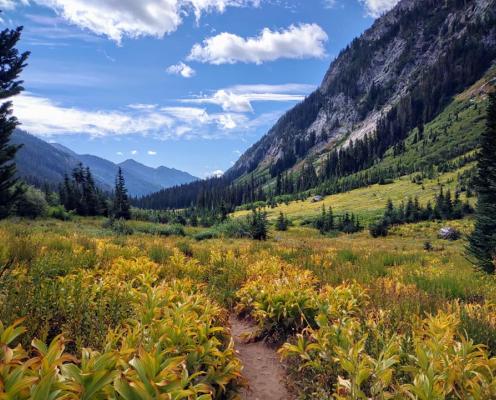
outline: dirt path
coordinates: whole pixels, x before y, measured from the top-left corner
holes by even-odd
[[[253,332],[255,327],[246,321],[231,317],[230,320],[235,347],[244,366],[243,373],[249,384],[249,389],[242,393],[243,400],[290,400],[293,398],[289,393],[284,385],[285,373],[284,369],[275,350],[270,348],[261,342],[255,343],[245,343],[242,337],[243,334]]]

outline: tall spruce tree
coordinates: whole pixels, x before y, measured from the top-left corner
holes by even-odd
[[[100,200],[98,191],[96,185],[89,167],[86,167],[84,171],[84,175],[83,198],[86,204],[87,215],[91,216],[95,216],[101,214]]]
[[[16,153],[19,147],[9,143],[11,135],[17,126],[19,121],[12,115],[12,103],[8,100],[13,96],[18,94],[23,90],[22,83],[18,78],[26,64],[29,53],[27,52],[21,54],[16,47],[21,35],[22,27],[13,30],[7,29],[0,32],[0,141],[0,218],[6,217],[10,211],[21,191],[16,185],[18,181],[15,177],[16,170],[14,159]]]
[[[121,219],[131,219],[130,205],[124,178],[121,167],[119,167],[116,179],[113,208],[113,214],[114,218]]]
[[[475,185],[478,196],[478,201],[476,211],[476,217],[475,228],[469,239],[468,253],[473,259],[477,266],[488,273],[494,273],[496,268],[495,264],[496,252],[496,93],[492,93],[489,97],[489,103],[487,111],[487,117],[486,128],[481,136],[477,170],[475,180]]]

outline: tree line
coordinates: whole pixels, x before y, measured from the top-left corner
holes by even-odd
[[[453,199],[450,189],[446,192],[441,188],[440,192],[434,197],[434,202],[428,201],[426,206],[422,206],[419,201],[418,197],[412,198],[411,196],[406,203],[402,202],[399,206],[395,206],[393,202],[389,199],[386,206],[384,214],[381,220],[375,223],[370,226],[370,232],[373,237],[387,236],[389,228],[394,225],[399,225],[423,221],[436,220],[450,220],[461,219],[467,215],[472,214],[474,211],[468,201],[462,202],[460,198],[460,193],[456,192]]]

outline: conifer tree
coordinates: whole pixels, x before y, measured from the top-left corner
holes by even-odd
[[[486,128],[481,136],[480,143],[481,148],[478,157],[478,163],[475,181],[475,185],[478,196],[476,212],[476,217],[475,228],[469,239],[468,253],[473,259],[477,266],[488,273],[495,273],[496,243],[496,93],[491,93],[489,101],[489,105],[487,111],[487,117]]]
[[[248,219],[249,225],[250,235],[254,240],[258,240],[263,241],[267,240],[268,234],[268,230],[267,213],[260,210],[253,209],[252,212],[251,218]]]
[[[130,205],[124,178],[121,167],[119,167],[116,179],[114,198],[113,209],[113,214],[114,218],[119,219],[131,219]]]
[[[15,177],[16,170],[14,158],[19,147],[9,143],[11,135],[17,126],[19,121],[12,115],[12,103],[8,100],[13,96],[18,94],[23,90],[22,83],[18,78],[25,66],[29,53],[24,53],[20,54],[16,47],[21,35],[22,27],[13,30],[7,29],[0,32],[0,141],[0,218],[7,216],[21,192],[18,186],[16,188],[17,180]]]
[[[92,216],[99,215],[100,211],[100,205],[98,193],[95,182],[88,166],[84,171],[84,177],[83,196],[86,207],[87,215]]]
[[[286,231],[288,228],[288,221],[283,213],[284,212],[280,212],[279,216],[276,222],[276,230],[281,231]]]

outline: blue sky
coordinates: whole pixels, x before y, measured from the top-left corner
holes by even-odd
[[[77,152],[93,154],[118,162],[131,158],[151,166],[164,165],[184,170],[200,177],[228,169],[240,154],[267,132],[280,116],[319,85],[333,58],[353,39],[373,23],[374,18],[391,8],[399,0],[24,0],[0,0],[1,17],[3,26],[25,25],[21,48],[33,52],[23,76],[26,91],[15,99],[15,112],[26,130],[46,140],[62,143]]]

